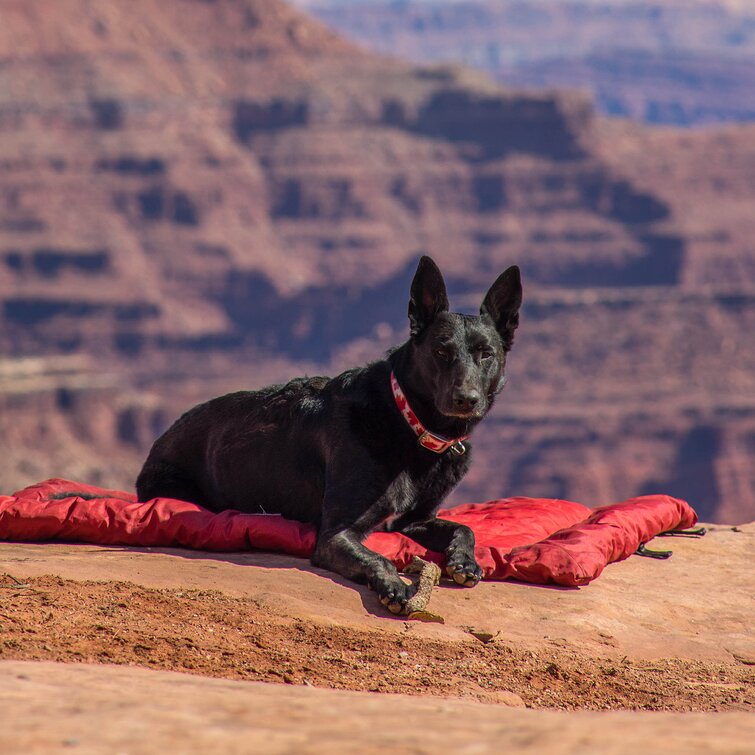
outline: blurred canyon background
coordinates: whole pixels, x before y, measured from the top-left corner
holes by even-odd
[[[516,262],[523,270],[526,304],[509,365],[510,383],[475,436],[475,464],[451,502],[524,495],[569,498],[594,506],[653,491],[688,498],[704,520],[737,523],[755,518],[755,2],[730,0],[482,0],[478,2],[317,0],[0,0],[0,489],[5,493],[53,475],[129,490],[154,438],[184,410],[211,396],[309,374],[329,374],[374,358],[407,336],[407,290],[419,255],[431,254],[445,273],[454,309],[476,312],[485,290],[505,267]]]

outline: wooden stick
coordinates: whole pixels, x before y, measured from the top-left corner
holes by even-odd
[[[413,560],[405,569],[405,573],[419,573],[416,592],[405,605],[402,612],[410,619],[429,622],[444,623],[443,617],[429,612],[426,609],[431,597],[433,587],[440,583],[441,571],[438,565],[414,556]]]

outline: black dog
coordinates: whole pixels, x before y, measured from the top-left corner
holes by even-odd
[[[331,378],[302,378],[253,392],[239,392],[217,398],[188,411],[155,443],[136,483],[139,501],[165,496],[195,502],[216,512],[231,508],[253,513],[262,511],[317,524],[318,537],[312,563],[371,586],[396,612],[413,594],[390,562],[361,543],[375,529],[401,532],[431,550],[446,553],[448,574],[461,584],[475,586],[482,575],[474,556],[474,535],[468,527],[435,518],[435,511],[468,469],[470,459],[469,434],[490,408],[504,383],[504,366],[517,324],[522,295],[519,268],[511,267],[498,278],[485,297],[478,317],[449,313],[446,289],[441,273],[431,258],[422,256],[411,287],[409,341],[391,351],[385,359]]]

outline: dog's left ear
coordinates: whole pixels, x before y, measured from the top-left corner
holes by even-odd
[[[433,260],[428,256],[423,256],[420,261],[412,283],[408,313],[410,324],[410,335],[415,338],[432,320],[438,313],[448,311],[449,303],[445,283],[439,269]]]
[[[505,349],[510,349],[513,342],[514,333],[519,323],[519,311],[522,301],[522,291],[520,271],[518,266],[511,266],[499,276],[486,295],[480,310],[481,316],[491,318],[503,342]]]

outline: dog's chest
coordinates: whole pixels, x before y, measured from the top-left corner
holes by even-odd
[[[395,477],[387,488],[384,503],[384,513],[391,520],[403,515],[412,510],[419,504],[429,500],[440,502],[457,481],[458,477],[445,459],[438,459],[437,463],[421,471],[404,471]]]
[[[409,472],[403,472],[392,481],[386,491],[384,502],[385,515],[393,519],[409,511],[415,505],[422,488],[422,481],[415,479]]]

